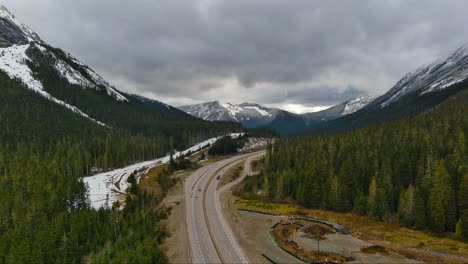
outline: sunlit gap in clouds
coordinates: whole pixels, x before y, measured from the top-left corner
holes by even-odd
[[[299,104],[287,104],[280,107],[280,108],[285,110],[291,112],[298,114],[314,112],[316,112],[324,110],[330,107],[331,106],[317,106],[309,107]]]

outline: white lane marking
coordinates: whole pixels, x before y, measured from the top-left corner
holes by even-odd
[[[217,190],[216,190],[218,183],[217,181],[215,184],[214,200],[215,206],[216,209],[219,222],[225,233],[225,234],[229,241],[231,245],[234,249],[242,263],[248,263],[248,261],[246,257],[243,253],[240,247],[240,246],[235,239],[232,229],[226,224],[226,220],[219,203],[220,199],[221,192]],[[228,167],[227,167],[223,170],[222,174],[226,173],[232,166]],[[223,187],[220,191],[224,189]],[[251,156],[255,156],[257,155],[253,155]],[[244,161],[247,159],[243,159]]]
[[[192,209],[193,229],[195,237],[196,244],[197,244],[200,255],[202,259],[202,263],[206,263],[199,239],[197,229],[195,223],[195,203],[195,199],[192,199]],[[193,195],[193,192],[192,193]]]

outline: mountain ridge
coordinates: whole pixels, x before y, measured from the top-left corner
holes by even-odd
[[[344,102],[324,110],[316,112],[300,114],[293,113],[279,108],[270,108],[254,103],[246,102],[238,104],[227,103],[223,103],[219,101],[213,101],[194,105],[182,106],[178,108],[183,111],[194,116],[205,120],[214,121],[229,121],[238,122],[248,128],[253,128],[266,127],[282,134],[294,134],[286,126],[293,126],[299,131],[306,131],[309,127],[318,123],[334,119],[353,113],[370,103],[374,97],[369,95],[365,95]]]

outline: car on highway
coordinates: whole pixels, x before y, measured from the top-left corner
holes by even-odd
[[[201,187],[198,191],[202,192],[200,191],[202,191]]]
[[[216,179],[219,180],[220,180],[221,176],[219,175],[217,175]]]

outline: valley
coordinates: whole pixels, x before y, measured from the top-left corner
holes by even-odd
[[[51,0],[23,1],[6,0],[41,36],[2,5],[0,9],[0,187],[0,264],[47,263],[143,263],[468,263],[468,44],[462,45],[465,17],[440,20],[437,12],[457,13],[467,8],[462,3],[440,4],[429,14],[402,2],[374,4],[321,2],[270,3],[259,1],[188,1],[80,2]],[[423,21],[415,18],[425,13]]]

